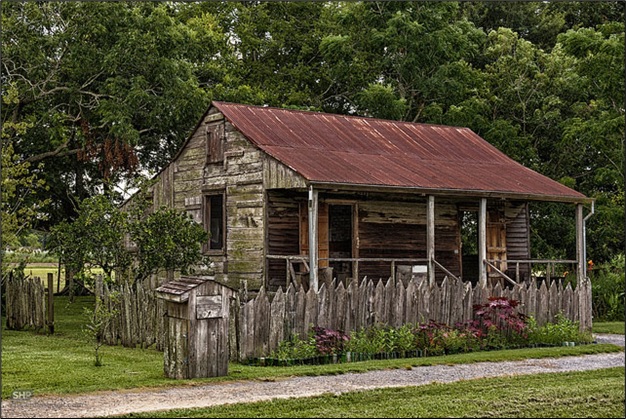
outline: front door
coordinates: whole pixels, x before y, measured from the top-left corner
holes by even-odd
[[[506,235],[506,225],[504,216],[504,212],[497,209],[489,211],[487,215],[486,235],[487,257],[488,260],[507,260]],[[507,268],[507,262],[497,262],[493,264],[504,273]],[[490,266],[487,271],[492,272],[493,270]]]
[[[318,265],[319,268],[326,268],[330,265],[328,261],[329,255],[329,229],[328,225],[329,219],[329,205],[326,203],[320,202],[318,206],[318,256],[319,260]],[[302,203],[300,209],[300,255],[309,255],[308,213],[307,203]]]

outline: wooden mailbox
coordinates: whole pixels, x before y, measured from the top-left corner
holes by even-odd
[[[212,277],[183,277],[166,283],[156,289],[158,297],[165,300],[167,320],[164,356],[164,370],[167,377],[180,379],[210,377],[227,375],[229,358],[229,331],[230,303],[235,294],[234,290],[214,281]]]

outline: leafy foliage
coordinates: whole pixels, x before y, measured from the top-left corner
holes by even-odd
[[[624,272],[625,261],[624,254],[618,254],[608,262],[594,267],[589,273],[592,285],[592,303],[594,319],[601,321],[623,321],[625,312],[625,270]]]
[[[533,317],[528,318],[528,339],[530,344],[555,345],[559,345],[565,342],[575,342],[590,343],[593,339],[590,332],[580,332],[578,322],[574,322],[568,319],[559,312],[555,317],[555,323],[548,323],[543,326],[539,327]]]
[[[161,270],[180,270],[184,274],[188,273],[194,264],[202,260],[202,245],[207,239],[207,234],[202,227],[195,223],[186,215],[175,210],[163,207],[141,220],[136,220],[129,225],[130,240],[137,246],[136,258],[139,262],[135,270],[136,279],[141,280]]]
[[[111,281],[114,271],[124,276],[130,272],[130,282],[139,281],[161,270],[180,270],[185,273],[202,260],[202,243],[207,240],[207,233],[186,214],[162,207],[152,213],[144,214],[145,207],[139,204],[125,211],[114,205],[110,198],[103,195],[85,199],[81,204],[78,218],[72,223],[62,223],[52,229],[49,245],[51,250],[58,255],[66,266],[78,273],[83,273],[88,265],[102,268],[107,279]]]
[[[19,160],[19,156],[15,154],[12,144],[1,138],[2,144],[0,184],[1,193],[0,200],[0,218],[1,224],[0,229],[2,236],[0,242],[3,248],[11,247],[15,248],[20,247],[20,236],[25,236],[31,226],[35,224],[38,219],[45,218],[45,207],[50,203],[50,199],[46,198],[38,201],[31,201],[31,196],[39,191],[46,191],[48,188],[41,176],[38,168],[33,169],[30,163]],[[4,275],[7,265],[2,263],[2,275]]]
[[[325,355],[342,353],[344,351],[344,347],[349,338],[348,336],[341,331],[320,327],[314,327],[313,329],[316,349],[319,354]]]
[[[100,353],[100,349],[104,344],[104,336],[105,330],[118,313],[115,309],[110,309],[104,305],[102,300],[97,296],[94,308],[88,307],[83,307],[84,313],[88,320],[83,329],[83,332],[86,336],[89,342],[93,345],[94,353],[94,366],[99,367],[103,365],[102,360],[102,354]],[[119,298],[119,294],[114,292],[110,294],[110,299],[114,304]]]
[[[515,3],[479,2],[204,2],[187,3],[129,2],[8,2],[2,10],[3,44],[3,140],[10,140],[15,165],[20,165],[51,189],[33,188],[25,195],[23,209],[37,208],[36,227],[44,229],[77,216],[78,203],[97,193],[107,181],[133,180],[139,169],[155,173],[169,162],[191,130],[211,99],[468,127],[515,160],[596,199],[596,213],[587,223],[589,257],[601,264],[624,250],[624,108],[624,39],[623,8],[619,2],[519,2]],[[570,257],[576,242],[570,210],[551,205],[538,205],[531,214],[533,258]],[[41,205],[51,197],[51,206]]]
[[[489,348],[500,348],[524,342],[528,337],[527,330],[526,317],[524,314],[517,312],[519,301],[503,297],[489,297],[488,302],[481,305],[476,305],[473,307],[475,319],[469,322],[467,326],[474,336],[484,340],[484,345]]]
[[[300,339],[297,335],[293,334],[289,339],[281,341],[277,349],[270,354],[270,357],[276,358],[281,360],[294,359],[303,359],[313,357],[317,355],[317,349],[315,339],[311,334],[306,340]]]

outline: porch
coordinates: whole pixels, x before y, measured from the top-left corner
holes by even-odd
[[[441,282],[446,278],[485,285],[513,286],[522,282],[551,280],[576,282],[586,277],[584,224],[587,217],[583,217],[583,203],[576,203],[576,259],[532,259],[530,253],[530,234],[528,202],[508,199],[476,198],[416,194],[365,193],[319,189],[310,187],[307,194],[290,191],[269,191],[268,196],[268,242],[265,254],[268,290],[286,289],[290,284],[303,284],[306,289],[318,290],[322,283],[341,282],[346,286],[354,280],[390,278],[406,281],[414,277],[431,285]],[[463,213],[475,213],[476,255],[464,255],[461,237]]]

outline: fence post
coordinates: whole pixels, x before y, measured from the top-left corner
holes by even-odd
[[[47,322],[48,330],[49,334],[54,334],[54,316],[53,285],[53,274],[48,272],[47,277],[47,295],[48,299],[47,310]]]
[[[96,275],[95,286],[95,309],[97,312],[98,308],[99,304],[100,304],[103,297],[103,278],[101,274]]]

